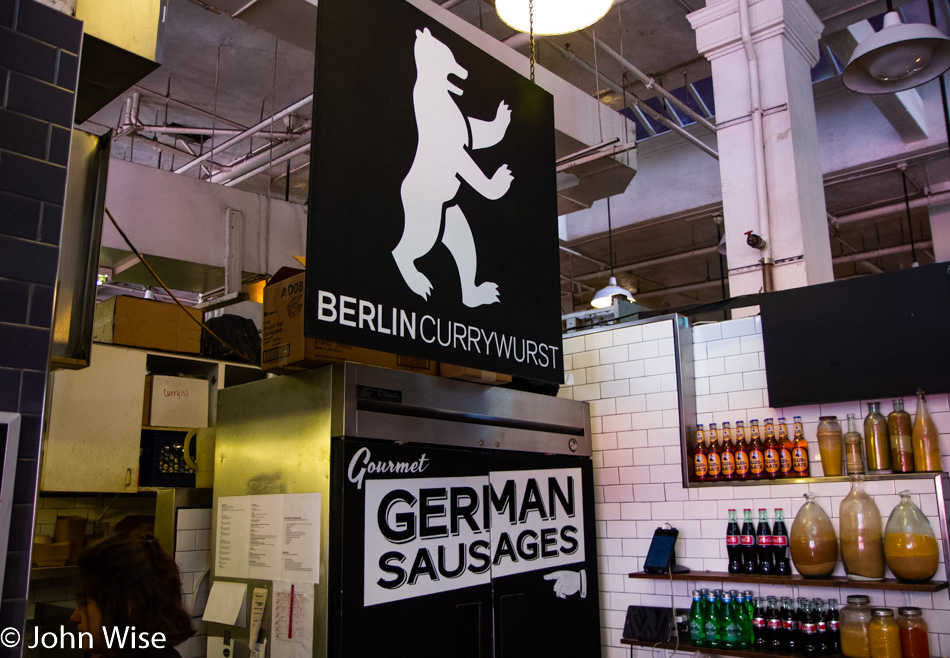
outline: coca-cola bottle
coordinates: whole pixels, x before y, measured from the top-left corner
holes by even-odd
[[[758,525],[756,531],[756,552],[758,565],[756,573],[765,574],[773,574],[772,539],[772,532],[767,519],[767,510],[764,508],[759,508],[758,513]]]
[[[783,643],[783,621],[779,612],[779,608],[776,604],[776,597],[771,596],[766,600],[768,601],[766,613],[767,633],[767,650],[774,651],[781,651]]]
[[[752,519],[752,510],[748,508],[743,509],[744,519],[740,534],[740,543],[742,559],[742,571],[746,574],[756,574],[758,571],[758,565],[756,557],[756,534]]]
[[[802,637],[800,650],[804,656],[816,656],[820,655],[820,651],[818,641],[818,618],[810,601],[804,599],[800,605],[803,610],[801,629],[801,635]]]
[[[788,532],[785,524],[783,512],[782,508],[774,508],[775,517],[772,528],[772,554],[774,567],[773,572],[776,575],[792,575],[790,560],[788,554]]]
[[[790,597],[782,597],[781,603],[780,615],[782,619],[783,633],[782,643],[783,651],[790,653],[796,653],[798,649],[799,623]]]
[[[831,653],[831,649],[827,627],[827,621],[824,613],[822,609],[824,602],[817,598],[813,600],[813,607],[816,612],[817,624],[817,632],[819,652],[822,655],[827,655]]]
[[[728,555],[728,572],[732,574],[742,573],[742,550],[740,544],[740,529],[737,520],[735,509],[728,509],[728,521],[726,535],[726,543]]]
[[[825,611],[825,619],[827,628],[829,648],[831,654],[837,654],[841,653],[840,628],[839,614],[836,599],[829,599],[827,603],[827,607]]]
[[[767,618],[766,617],[767,613],[763,598],[755,598],[755,609],[753,619],[753,644],[754,650],[760,652],[768,650],[769,645],[768,640]]]

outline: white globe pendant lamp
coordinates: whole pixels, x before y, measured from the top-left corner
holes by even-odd
[[[632,304],[635,300],[634,296],[626,289],[621,287],[617,284],[616,277],[610,275],[607,287],[598,290],[595,294],[591,302],[591,306],[599,309],[608,307],[612,305],[614,296],[618,296]]]
[[[496,12],[502,21],[515,30],[526,33],[531,32],[535,35],[559,35],[578,31],[591,25],[601,19],[612,6],[614,0],[529,0],[495,0]]]
[[[842,75],[843,84],[853,91],[864,94],[878,94],[902,91],[916,87],[938,77],[950,67],[950,39],[933,25],[917,23],[904,24],[896,11],[890,11],[885,15],[883,28],[878,32],[864,39],[855,49]]]

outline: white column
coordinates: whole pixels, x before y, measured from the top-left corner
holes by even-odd
[[[730,290],[732,296],[758,292],[763,288],[763,259],[774,261],[773,286],[776,290],[832,281],[833,275],[810,69],[818,62],[818,39],[824,26],[805,0],[707,0],[707,7],[687,16],[697,35],[697,48],[712,64]],[[761,252],[746,245],[746,230],[768,237],[768,250]],[[751,38],[753,57],[743,44],[743,22]],[[764,197],[757,182],[760,161],[764,166]],[[758,94],[752,77],[757,69]],[[755,122],[760,121],[761,138]]]
[[[950,261],[950,204],[942,204],[929,207],[930,226],[933,244],[933,249],[936,262],[946,262]]]

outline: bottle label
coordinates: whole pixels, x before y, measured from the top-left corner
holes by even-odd
[[[767,448],[764,455],[765,469],[766,473],[771,474],[775,474],[779,472],[780,468],[779,455],[778,450],[771,448]]]
[[[791,472],[793,469],[793,461],[792,452],[786,448],[782,448],[780,451],[780,466],[781,472],[786,474]]]
[[[783,625],[782,620],[778,619],[769,619],[767,623],[768,629],[776,631],[782,629]]]
[[[837,632],[839,629],[839,620],[835,620],[833,619],[828,622],[830,630],[833,632]]]
[[[809,634],[809,635],[817,633],[817,627],[816,623],[812,622],[803,622],[801,625],[801,631],[805,634]]]
[[[709,476],[714,477],[718,476],[721,472],[721,464],[720,459],[718,453],[712,452],[707,456],[708,464],[708,472]]]
[[[727,641],[738,641],[740,637],[740,629],[738,625],[733,622],[731,622],[725,625],[724,633]]]
[[[754,448],[750,453],[750,468],[753,475],[761,475],[765,469],[764,457],[761,451]]]
[[[726,452],[721,455],[721,468],[723,476],[731,476],[735,474],[736,467],[733,453],[729,452]]]
[[[783,620],[783,626],[784,630],[789,631],[793,631],[793,632],[798,630],[798,620],[791,620],[785,619],[787,620]]]
[[[758,617],[758,616],[753,619],[753,626],[756,628],[762,629],[766,628],[766,619],[763,617]]]
[[[741,546],[755,546],[755,535],[748,535],[742,534],[740,540]]]
[[[827,626],[825,621],[819,621],[817,624],[817,630],[820,634],[821,633],[827,632]]]
[[[735,471],[737,475],[744,475],[748,474],[750,467],[748,453],[743,450],[735,452]]]
[[[792,455],[793,467],[796,473],[803,473],[808,471],[808,454],[806,449],[801,447],[796,446],[793,451]]]
[[[694,463],[695,475],[700,478],[705,477],[708,471],[708,466],[706,456],[703,454],[697,454],[694,458]]]
[[[778,547],[784,547],[788,545],[788,540],[787,536],[783,535],[774,535],[771,537],[772,545]]]
[[[738,546],[740,543],[740,539],[738,535],[726,535],[726,542],[727,546]]]
[[[759,546],[772,546],[772,535],[758,535],[757,539]]]

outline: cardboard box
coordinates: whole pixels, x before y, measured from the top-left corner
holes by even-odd
[[[441,363],[440,366],[440,375],[444,377],[489,385],[498,385],[510,383],[512,379],[511,375],[497,373],[490,371]]]
[[[305,271],[286,267],[280,269],[269,281],[264,290],[262,345],[262,371],[286,374],[327,364],[347,361],[434,375],[438,374],[438,362],[419,358],[402,356],[370,349],[350,346],[329,341],[304,338],[304,295]]]
[[[174,303],[167,303],[128,296],[115,296],[96,305],[94,317],[93,341],[173,352],[200,353],[202,329]],[[187,309],[188,314],[199,320],[203,316],[199,309]]]
[[[198,378],[157,375],[147,375],[145,385],[145,396],[143,410],[143,425],[150,427],[185,428],[202,428],[208,426],[209,416],[209,384],[208,380]]]

